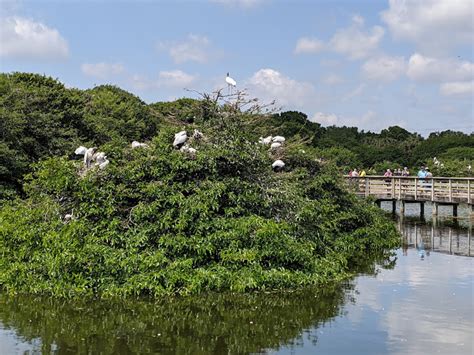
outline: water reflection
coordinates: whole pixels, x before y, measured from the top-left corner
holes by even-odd
[[[472,333],[474,327],[473,274],[474,258],[464,257],[472,254],[471,230],[452,220],[430,220],[426,222],[410,217],[396,220],[402,235],[403,247],[397,251],[396,257],[378,256],[377,260],[366,257],[360,258],[360,271],[364,275],[343,283],[285,293],[233,294],[211,294],[198,297],[158,300],[125,300],[114,301],[80,300],[75,302],[24,296],[9,296],[0,293],[0,354],[145,354],[149,353],[170,354],[244,354],[252,353],[305,354],[323,353],[380,354],[420,354],[435,353],[472,354],[474,347]]]
[[[422,260],[426,254],[428,257],[432,251],[436,252],[468,256],[473,256],[472,227],[463,228],[455,221],[446,221],[442,222],[435,220],[428,222],[423,222],[416,219],[399,219],[398,228],[402,235],[402,249],[405,255],[411,247],[416,248]]]
[[[115,302],[93,301],[68,302],[44,298],[0,296],[0,319],[3,330],[0,329],[0,343],[13,334],[5,334],[7,328],[17,333],[16,343],[5,349],[6,344],[0,345],[0,352],[4,354],[19,353],[29,344],[29,350],[43,353],[132,354],[154,353],[185,354],[243,354],[260,351],[265,348],[277,349],[284,344],[299,344],[303,329],[316,328],[328,320],[340,314],[342,305],[348,300],[347,290],[352,288],[353,284],[347,283],[316,289],[308,289],[295,292],[245,295],[227,294],[217,294],[194,298],[186,298],[157,302],[132,300]]]

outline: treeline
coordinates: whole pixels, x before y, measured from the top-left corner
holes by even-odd
[[[393,126],[383,130],[379,133],[366,132],[355,127],[323,127],[318,123],[308,121],[306,114],[294,111],[289,111],[273,115],[260,132],[279,132],[289,137],[298,137],[317,149],[320,156],[334,161],[343,170],[348,170],[352,168],[366,169],[368,173],[377,174],[383,173],[387,168],[399,168],[408,167],[412,170],[417,169],[422,165],[429,166],[434,173],[439,176],[472,176],[473,172],[468,167],[473,165],[474,159],[474,133],[468,134],[461,132],[449,130],[431,133],[426,139],[417,133],[412,133],[398,126]],[[439,165],[434,164],[433,157],[440,161]]]
[[[47,157],[69,155],[81,144],[89,146],[117,145],[134,140],[150,140],[163,127],[193,123],[196,117],[205,117],[210,107],[205,107],[204,101],[185,98],[170,102],[147,104],[137,97],[115,86],[103,85],[87,90],[71,89],[54,79],[36,74],[22,73],[0,74],[0,198],[14,195],[20,191],[25,174],[31,172],[32,164]],[[385,169],[407,166],[413,169],[421,165],[429,165],[437,176],[466,176],[472,173],[467,168],[474,161],[474,135],[454,131],[434,132],[426,139],[397,126],[387,128],[380,133],[359,131],[356,127],[323,127],[318,123],[310,122],[304,113],[289,111],[258,118],[251,117],[254,136],[280,134],[314,149],[311,153],[320,158],[333,161],[342,170],[346,171],[352,168],[364,168],[370,173],[382,173]],[[433,156],[442,162],[444,166],[433,166]]]

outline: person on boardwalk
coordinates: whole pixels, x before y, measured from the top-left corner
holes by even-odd
[[[401,175],[404,176],[409,176],[410,174],[410,173],[407,167],[404,167],[404,168]]]
[[[384,177],[392,177],[393,175],[392,171],[389,169],[388,168],[384,174]],[[385,181],[389,186],[391,182],[391,179],[386,179]]]
[[[422,166],[420,170],[419,170],[417,175],[419,179],[424,179],[426,178],[426,174],[427,174],[426,170],[424,166]]]

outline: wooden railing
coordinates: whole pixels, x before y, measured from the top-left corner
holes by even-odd
[[[381,200],[428,201],[443,203],[452,203],[456,204],[461,203],[474,204],[474,178],[461,178],[439,177],[431,178],[405,177],[397,176],[391,177],[377,176],[355,177],[345,176],[348,187],[357,194],[363,196],[372,196]]]

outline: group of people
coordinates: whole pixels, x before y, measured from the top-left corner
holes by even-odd
[[[366,176],[366,172],[363,169],[359,171],[358,169],[352,169],[354,170],[350,170],[348,174],[349,177],[364,177]]]
[[[410,176],[410,173],[407,167],[404,167],[403,170],[399,168],[398,169],[394,169],[392,173],[392,170],[388,168],[384,174],[385,177],[400,176]]]
[[[398,168],[393,170],[389,169],[386,170],[383,176],[388,177],[399,176],[406,177],[410,176],[410,172],[408,168],[404,167],[403,169]],[[430,171],[428,167],[422,166],[418,172],[416,177],[423,179],[428,179],[433,178],[433,174]],[[366,172],[364,169],[360,170],[356,169],[351,169],[348,174],[349,177],[366,177]]]

